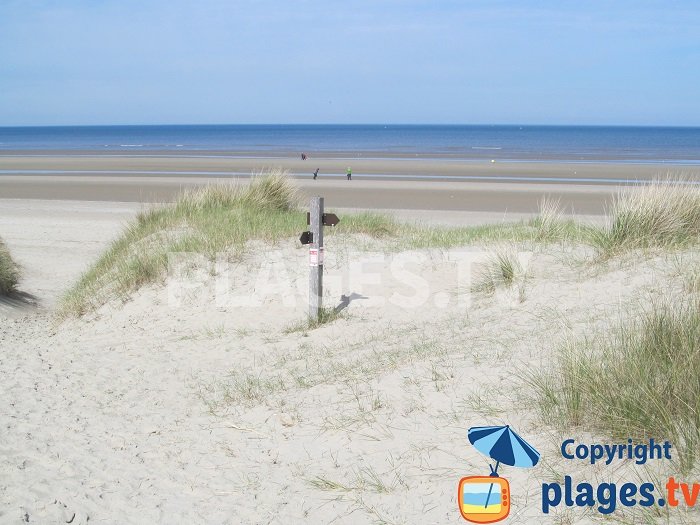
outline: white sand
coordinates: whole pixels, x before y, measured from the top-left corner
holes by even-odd
[[[192,289],[180,306],[173,306],[173,287],[149,286],[126,303],[112,302],[84,319],[54,325],[50,313],[58,295],[81,273],[137,209],[133,205],[0,201],[0,233],[24,268],[23,290],[36,296],[43,307],[18,314],[6,304],[0,335],[0,400],[0,523],[176,523],[461,523],[454,496],[460,476],[488,474],[488,461],[466,441],[469,426],[508,423],[543,453],[543,465],[529,471],[505,467],[500,472],[511,481],[513,509],[508,523],[592,523],[592,516],[579,509],[545,518],[540,512],[540,484],[559,468],[557,433],[540,423],[522,378],[525,370],[548,365],[559,342],[593,332],[649,296],[678,288],[664,256],[591,267],[585,262],[586,252],[566,253],[554,248],[533,254],[523,289],[474,298],[470,308],[455,307],[456,266],[440,250],[413,254],[407,268],[425,279],[429,296],[423,307],[408,307],[419,281],[391,278],[391,258],[366,262],[368,269],[382,275],[378,283],[362,283],[347,272],[360,255],[348,252],[341,237],[327,239],[328,273],[327,305],[337,303],[341,293],[352,297],[344,317],[312,331],[289,331],[305,314],[302,292],[288,307],[280,295],[264,295],[266,263],[277,260],[270,276],[283,275],[304,285],[307,253],[292,239],[275,247],[252,244],[250,257],[231,269],[229,285],[243,297],[259,297],[262,306],[242,308],[215,302],[215,288]],[[436,307],[450,301],[452,308]]]

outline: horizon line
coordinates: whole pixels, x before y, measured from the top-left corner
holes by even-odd
[[[239,126],[243,127],[268,126],[286,126],[307,127],[338,126],[357,127],[366,126],[379,127],[383,126],[412,127],[538,127],[564,128],[568,127],[611,128],[700,128],[700,124],[695,125],[667,124],[554,124],[532,123],[398,123],[394,122],[376,123],[367,122],[363,123],[281,123],[182,123],[98,124],[38,124],[0,125],[0,129],[19,128],[69,128],[124,127],[183,127],[206,126],[216,127]]]

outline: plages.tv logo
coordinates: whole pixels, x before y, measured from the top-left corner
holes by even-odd
[[[476,449],[496,462],[495,467],[490,465],[491,473],[487,476],[468,476],[461,479],[458,486],[458,502],[460,513],[465,520],[474,523],[493,523],[504,520],[509,515],[511,506],[510,495],[510,488],[508,480],[499,476],[498,469],[501,464],[522,468],[533,467],[539,462],[540,453],[519,436],[510,426],[471,427],[468,432],[468,440]]]

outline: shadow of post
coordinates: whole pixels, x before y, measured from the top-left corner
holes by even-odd
[[[334,313],[338,313],[349,306],[352,301],[360,299],[368,299],[368,297],[353,292],[349,295],[341,295],[341,299],[339,304],[334,308]]]

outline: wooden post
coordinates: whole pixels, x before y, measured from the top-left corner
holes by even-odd
[[[311,197],[309,211],[310,209],[310,229],[313,241],[310,245],[309,252],[310,273],[309,276],[309,319],[316,321],[320,320],[322,306],[323,284],[323,229],[324,197]]]

